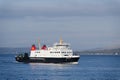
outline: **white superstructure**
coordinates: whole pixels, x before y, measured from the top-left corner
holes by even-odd
[[[61,57],[59,58],[64,57],[72,57],[73,56],[73,52],[71,48],[70,49],[70,44],[66,43],[65,44],[61,38],[59,43],[55,43],[52,47],[46,47],[46,45],[44,45],[39,49],[37,51],[35,46],[32,46],[31,50],[30,57],[59,57],[57,58]],[[74,55],[74,57],[75,57],[75,56]],[[77,56],[76,55],[76,57],[77,57]]]

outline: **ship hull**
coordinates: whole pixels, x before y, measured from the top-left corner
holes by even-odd
[[[23,58],[23,59],[19,57],[15,57],[16,61],[20,62],[31,63],[65,63],[78,62],[78,61],[80,57],[79,56],[77,57],[72,56],[74,57],[63,57],[59,58],[49,57],[29,57],[26,59],[27,58]]]

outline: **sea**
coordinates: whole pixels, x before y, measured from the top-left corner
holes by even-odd
[[[12,52],[15,50],[0,49],[0,80],[120,80],[120,55],[80,55],[80,58],[78,64],[62,64],[44,63],[24,63],[16,62],[15,59],[16,52]],[[21,50],[22,52],[22,49]]]

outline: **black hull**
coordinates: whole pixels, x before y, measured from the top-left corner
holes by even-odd
[[[33,58],[26,57],[28,58],[15,57],[16,61],[20,62],[31,63],[65,63],[78,62],[79,58],[79,56],[77,57],[63,58],[57,58],[51,57],[53,58],[40,57],[31,57]]]

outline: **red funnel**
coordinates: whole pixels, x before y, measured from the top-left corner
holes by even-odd
[[[36,46],[34,45],[33,44],[31,48],[32,52],[34,50],[36,50]]]

